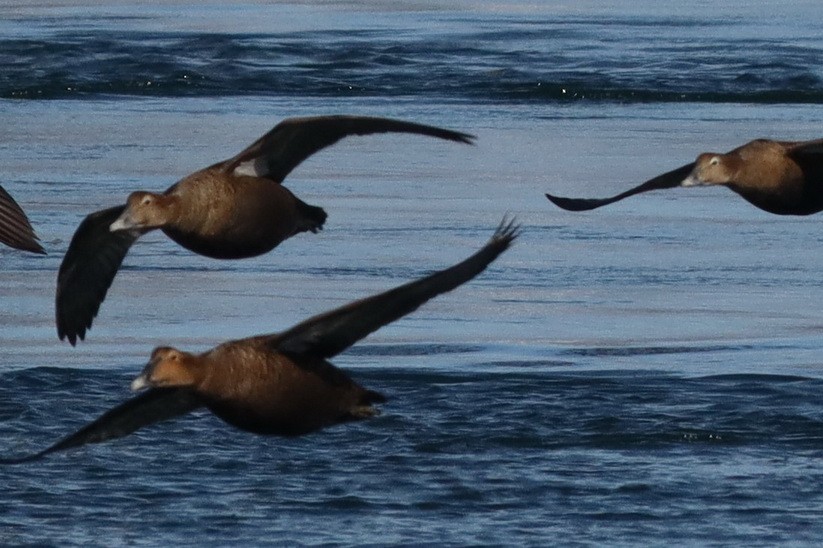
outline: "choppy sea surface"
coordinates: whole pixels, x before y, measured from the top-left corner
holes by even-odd
[[[451,265],[480,248],[505,214],[517,216],[524,230],[515,245],[479,277],[364,340],[333,360],[363,384],[390,397],[380,417],[295,439],[259,437],[234,430],[205,412],[153,426],[125,438],[0,469],[0,544],[53,545],[403,544],[500,545],[819,545],[823,538],[823,239],[819,217],[779,217],[759,211],[725,189],[678,189],[645,194],[589,213],[561,212],[542,193],[589,197],[610,195],[711,150],[724,151],[757,137],[798,140],[823,137],[823,42],[818,1],[696,3],[473,1],[237,3],[93,2],[6,2],[0,9],[0,182],[24,207],[49,253],[41,258],[0,247],[0,457],[39,450],[130,396],[128,385],[158,344],[199,352],[228,339],[282,330],[312,315]],[[296,195],[330,213],[323,233],[297,235],[264,257],[228,262],[205,260],[152,233],[133,246],[86,341],[73,348],[57,339],[52,315],[56,272],[71,236],[86,213],[121,203],[132,189],[161,190],[193,170],[233,155],[285,117],[338,113],[389,116],[449,127],[478,135],[475,147],[398,134],[348,139],[311,157],[285,181]]]

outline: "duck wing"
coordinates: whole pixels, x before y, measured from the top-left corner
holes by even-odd
[[[282,182],[291,171],[307,158],[316,152],[337,142],[344,137],[352,135],[367,135],[377,133],[411,133],[471,144],[475,136],[432,126],[385,118],[338,115],[287,119],[278,124],[274,128],[236,156],[222,163],[221,169],[228,172],[269,178],[277,182]]]
[[[81,446],[86,444],[97,443],[126,436],[143,427],[188,413],[203,405],[202,401],[192,390],[185,388],[155,388],[130,399],[106,412],[100,417],[79,430],[40,452],[19,458],[0,459],[0,464],[17,464],[32,461],[51,453]]]
[[[13,248],[40,254],[46,254],[40,243],[25,213],[8,192],[0,186],[0,242]]]
[[[326,359],[336,355],[377,329],[410,313],[435,296],[449,291],[470,280],[480,273],[505,250],[509,247],[519,233],[519,225],[504,219],[489,242],[477,252],[465,260],[451,267],[377,295],[353,302],[340,308],[307,320],[280,334],[271,336],[268,343],[273,350],[294,355],[309,355]]]
[[[67,338],[72,345],[76,344],[77,339],[84,339],[86,331],[91,325],[122,262],[130,247],[143,232],[138,230],[111,232],[109,227],[123,212],[125,204],[90,214],[80,224],[72,239],[58,272],[56,299],[56,323],[60,340]]]
[[[634,195],[653,190],[672,188],[678,187],[694,168],[694,163],[691,163],[657,176],[635,187],[617,195],[608,198],[596,199],[568,198],[555,196],[547,193],[546,197],[560,208],[571,211],[583,211],[595,209],[621,200]]]
[[[787,143],[786,153],[789,157],[796,161],[804,171],[819,174],[823,173],[823,139],[792,143]]]

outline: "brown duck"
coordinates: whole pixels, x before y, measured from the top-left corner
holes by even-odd
[[[141,191],[131,193],[126,204],[93,213],[84,219],[74,235],[58,272],[56,299],[56,322],[59,339],[67,338],[72,345],[84,338],[129,248],[141,235],[158,228],[180,245],[198,254],[219,259],[237,259],[258,256],[271,250],[288,238],[301,232],[316,232],[322,228],[327,215],[322,208],[306,204],[281,184],[288,174],[309,156],[347,136],[390,132],[419,134],[470,144],[474,136],[435,127],[385,118],[340,116],[286,119],[237,155],[187,176],[160,194]]]
[[[488,243],[469,258],[451,267],[369,298],[363,299],[305,321],[280,334],[264,335],[224,343],[202,354],[193,354],[168,347],[155,348],[148,364],[132,384],[134,390],[149,389],[145,392],[112,409],[85,427],[41,452],[22,458],[0,460],[7,464],[26,462],[53,452],[128,435],[139,428],[205,407],[230,425],[258,434],[297,436],[339,423],[371,417],[379,413],[372,405],[386,401],[384,396],[362,387],[328,360],[379,328],[412,312],[431,298],[451,290],[475,277],[511,245],[519,230],[515,224],[504,220]]]
[[[655,177],[638,186],[610,198],[598,199],[579,199],[558,197],[547,193],[547,198],[561,208],[572,211],[591,210],[646,191],[669,188],[711,185],[726,186],[757,207],[771,213],[783,215],[809,215],[823,210],[823,139],[801,142],[788,142],[757,139],[726,153],[704,153],[698,156],[696,161]]]
[[[0,242],[10,247],[39,254],[46,254],[40,243],[25,213],[13,198],[0,185]]]

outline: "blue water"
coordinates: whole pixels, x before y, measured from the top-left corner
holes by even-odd
[[[77,545],[314,544],[665,545],[669,544],[818,545],[823,539],[823,324],[819,217],[784,218],[759,211],[724,189],[681,189],[645,194],[593,212],[572,214],[552,207],[542,193],[602,197],[694,159],[698,152],[731,148],[754,138],[807,139],[823,137],[823,48],[818,1],[695,3],[661,7],[658,2],[416,2],[124,4],[114,1],[91,7],[69,0],[35,4],[12,2],[0,6],[0,182],[26,209],[49,254],[43,258],[0,248],[0,452],[4,457],[39,450],[129,397],[128,385],[158,344],[199,352],[230,338],[280,330],[312,315],[458,262],[483,244],[506,212],[524,223],[518,243],[478,278],[368,338],[334,360],[363,384],[390,397],[380,417],[290,440],[237,432],[204,412],[148,428],[124,439],[58,454],[34,463],[0,469],[0,543]],[[411,136],[351,138],[310,158],[285,181],[298,196],[330,213],[324,232],[292,238],[268,256],[226,263],[195,256],[155,234],[133,246],[86,341],[73,348],[58,341],[53,323],[54,282],[68,240],[84,215],[120,202],[132,189],[162,190],[186,173],[232,155],[286,117],[332,113],[392,116],[476,133],[474,147]]]

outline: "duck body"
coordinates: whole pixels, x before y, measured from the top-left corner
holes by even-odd
[[[198,254],[217,259],[239,259],[259,256],[272,250],[285,240],[301,232],[317,232],[322,229],[327,216],[322,208],[306,204],[285,187],[260,177],[226,174],[216,166],[195,173],[181,180],[164,193],[166,197],[186,203],[186,207],[171,221],[160,227],[167,236],[180,245]]]
[[[209,352],[192,358],[199,362],[195,369],[203,372],[191,385],[210,411],[229,424],[243,430],[258,434],[286,436],[299,436],[339,423],[366,418],[379,414],[372,404],[385,402],[386,398],[381,394],[364,388],[354,381],[343,371],[324,359],[308,356],[293,358],[272,349],[265,336],[223,343]],[[147,379],[151,378],[151,371],[146,371]]]
[[[683,187],[717,185],[726,186],[753,205],[767,212],[780,215],[809,215],[823,211],[823,153],[817,161],[810,161],[809,143],[803,142],[790,142],[756,139],[727,153],[703,153],[698,156],[691,173],[682,183]]]

